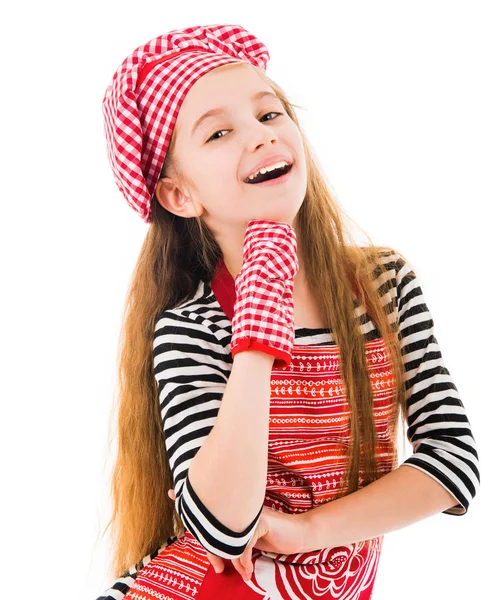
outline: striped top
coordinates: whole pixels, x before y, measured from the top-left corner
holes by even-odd
[[[193,297],[174,308],[165,310],[156,322],[153,347],[154,370],[159,392],[160,408],[166,443],[167,458],[173,475],[176,498],[175,507],[186,529],[193,534],[206,550],[223,558],[234,558],[240,556],[251,539],[258,523],[260,512],[243,532],[231,531],[208,510],[196,493],[187,475],[190,463],[215,424],[223,394],[232,368],[232,359],[230,349],[231,323],[218,301],[209,283],[201,281]],[[457,389],[443,360],[434,332],[434,322],[425,301],[418,279],[411,266],[395,250],[380,251],[380,258],[387,270],[373,284],[383,290],[384,277],[391,280],[392,288],[381,295],[381,305],[391,304],[397,298],[397,307],[388,314],[388,318],[397,320],[402,336],[401,351],[405,367],[407,410],[407,436],[414,453],[402,463],[416,468],[430,475],[453,495],[459,503],[443,512],[454,515],[465,514],[479,487],[480,479],[477,449],[468,418]],[[334,345],[330,329],[311,329],[295,327],[295,345]],[[367,342],[381,338],[369,317],[355,299],[355,315]]]

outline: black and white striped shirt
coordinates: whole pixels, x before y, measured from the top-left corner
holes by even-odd
[[[235,558],[241,554],[252,537],[259,514],[244,532],[234,532],[216,519],[200,500],[187,477],[190,462],[204,442],[215,423],[223,394],[231,371],[232,361],[230,350],[231,324],[207,282],[201,282],[193,297],[175,308],[164,311],[156,323],[153,349],[155,376],[158,384],[161,413],[165,434],[167,455],[173,475],[176,498],[175,507],[184,525],[208,551],[224,558]],[[415,467],[430,475],[448,490],[458,501],[457,505],[445,510],[445,514],[464,515],[480,483],[476,445],[465,410],[450,374],[444,363],[434,332],[434,324],[413,269],[398,253],[381,251],[380,257],[387,270],[374,284],[381,287],[385,278],[392,278],[393,288],[380,298],[383,305],[393,302],[390,294],[397,295],[397,310],[389,314],[388,319],[398,319],[402,336],[401,349],[406,371],[407,417],[407,436],[414,452],[404,463]],[[333,344],[333,338],[329,329],[308,329],[295,327],[295,344]],[[372,322],[358,304],[355,313],[367,342],[380,336]]]
[[[177,307],[165,311],[156,322],[153,349],[155,379],[158,385],[161,414],[165,435],[167,456],[173,476],[176,496],[175,507],[184,525],[199,541],[206,550],[225,559],[240,556],[252,538],[259,514],[244,532],[234,532],[214,517],[197,496],[187,477],[190,462],[204,442],[215,423],[223,394],[231,371],[232,361],[230,350],[231,324],[208,283],[201,282],[194,296]],[[386,267],[385,274],[374,280],[374,285],[385,290],[384,279],[392,280],[392,288],[381,295],[381,305],[386,305],[397,299],[397,309],[389,312],[388,319],[398,321],[402,336],[401,351],[405,367],[407,407],[407,436],[414,453],[402,463],[419,469],[432,477],[449,491],[457,500],[458,504],[442,512],[453,515],[465,514],[480,485],[478,454],[468,418],[457,389],[444,362],[434,332],[434,322],[427,306],[417,277],[411,265],[393,250],[380,252],[381,261]],[[121,599],[135,580],[137,575],[173,538],[150,555],[146,556],[113,584],[98,600]],[[295,327],[295,344],[326,345],[333,344],[333,338],[329,329],[309,329]],[[366,341],[378,339],[379,335],[370,318],[357,302],[354,312]]]

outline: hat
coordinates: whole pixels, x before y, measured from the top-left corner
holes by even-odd
[[[240,25],[211,25],[207,26],[195,26],[171,31],[149,41],[132,52],[117,69],[103,99],[103,112],[108,155],[116,183],[131,207],[148,223],[151,218],[151,203],[180,108],[186,95],[193,84],[207,72],[223,64],[235,62],[246,62],[265,70],[270,57],[266,46]]]

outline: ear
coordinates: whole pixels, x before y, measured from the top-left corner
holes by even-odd
[[[200,216],[203,211],[203,207],[186,195],[179,189],[172,179],[168,177],[164,177],[158,181],[155,192],[159,203],[168,211],[178,216],[185,218]]]

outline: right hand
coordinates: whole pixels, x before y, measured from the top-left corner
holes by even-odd
[[[261,514],[261,516],[252,540],[247,547],[242,557],[231,559],[232,564],[245,581],[250,579],[253,572],[252,554],[253,544],[259,538],[267,534],[268,528]],[[207,552],[207,557],[215,572],[218,574],[222,573],[225,569],[225,564],[224,559],[208,551]],[[174,489],[170,489],[168,493],[169,497],[174,501],[176,497],[175,494]]]
[[[297,514],[290,514],[276,511],[264,506],[260,515],[256,529],[244,552],[239,558],[231,559],[232,564],[245,581],[250,579],[254,569],[253,549],[256,548],[265,552],[280,554],[297,554],[303,551],[312,534],[310,522],[306,519],[308,512]],[[216,573],[222,573],[225,569],[225,564],[222,558],[207,551],[208,560],[213,567]],[[176,497],[174,489],[170,489],[168,495],[174,501]]]
[[[265,352],[276,357],[276,362],[287,365],[291,362],[291,355],[295,337],[293,317],[293,280],[299,268],[295,230],[288,223],[254,219],[249,222],[245,233],[243,249],[243,264],[235,280],[236,297],[232,322],[231,352],[233,358],[239,352],[250,349]]]

